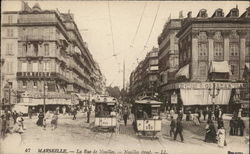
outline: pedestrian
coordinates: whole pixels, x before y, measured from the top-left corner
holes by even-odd
[[[16,121],[16,120],[18,116],[18,114],[15,110],[12,114],[12,115],[14,122],[15,125]]]
[[[237,116],[234,120],[234,127],[235,125],[234,131],[234,135],[238,136],[239,134],[239,121]]]
[[[28,113],[29,119],[32,119],[32,114],[33,112],[31,107],[28,107]]]
[[[57,111],[54,111],[51,121],[51,125],[53,131],[54,130],[57,128],[58,119],[58,115]]]
[[[179,134],[182,142],[184,142],[184,139],[182,134],[183,128],[181,120],[181,117],[178,117],[177,120],[175,132],[174,136],[174,140],[176,140],[178,134]]]
[[[238,118],[238,123],[240,132],[240,136],[243,136],[244,134],[245,125],[243,120],[239,117]]]
[[[73,120],[75,120],[76,119],[77,109],[75,106],[73,109],[72,116],[73,114]]]
[[[123,113],[123,117],[125,126],[127,125],[128,111],[127,107],[124,107]]]
[[[233,116],[230,120],[229,124],[230,128],[230,132],[229,132],[231,136],[232,136],[236,135],[234,134],[235,130],[234,131],[235,127],[235,117]]]
[[[208,111],[208,120],[212,120],[212,112],[211,107]]]
[[[208,120],[207,122],[206,129],[205,140],[203,141],[210,143],[212,142],[213,143],[217,142],[216,141],[216,132],[214,124],[212,120]]]
[[[193,117],[193,121],[196,126],[200,125],[199,119],[198,118],[195,114]]]
[[[172,137],[172,132],[174,135],[175,132],[176,122],[174,118],[173,117],[172,115],[171,117],[170,130],[170,137]]]
[[[186,116],[186,121],[190,121],[191,119],[191,111],[188,111],[187,115]]]
[[[197,117],[200,124],[200,119],[202,115],[203,112],[201,108],[200,108],[198,112],[198,117]]]
[[[166,118],[167,120],[170,115],[170,111],[169,108],[166,112]]]
[[[62,111],[63,111],[63,115],[66,115],[66,108],[67,107],[63,106]]]
[[[24,123],[23,122],[24,120],[21,113],[19,114],[18,114],[16,126],[16,130],[15,128],[14,131],[20,133],[24,133]]]
[[[173,108],[171,108],[170,113],[170,117],[174,117],[175,112],[174,112]]]
[[[48,110],[45,115],[43,122],[43,125],[45,131],[47,126],[47,125],[50,118],[50,111]]]
[[[242,108],[239,108],[238,113],[238,117],[240,117],[241,119],[242,115]]]
[[[217,134],[218,146],[222,148],[222,147],[226,146],[226,132],[224,128],[224,126],[222,126],[222,127],[218,129]]]
[[[2,123],[1,128],[1,137],[4,138],[5,138],[6,134],[8,130],[7,126],[7,122],[5,112],[1,115],[1,120],[2,118],[1,122],[2,120],[1,125]]]
[[[208,112],[208,109],[207,106],[205,110],[203,110],[202,114],[203,112],[204,120],[206,120],[206,116]]]
[[[39,111],[38,119],[36,123],[37,125],[42,127],[43,125],[44,114],[41,108]]]
[[[219,118],[217,122],[218,128],[219,129],[222,127],[224,127],[224,123],[222,118]]]
[[[90,105],[87,110],[87,123],[91,122],[90,121],[90,117],[91,111]]]
[[[223,116],[223,112],[221,108],[219,108],[219,118],[221,118],[222,120]]]
[[[181,121],[183,117],[183,113],[182,109],[180,109],[178,115],[178,119],[179,117]]]
[[[219,106],[217,105],[214,111],[215,119],[217,121],[219,117]]]

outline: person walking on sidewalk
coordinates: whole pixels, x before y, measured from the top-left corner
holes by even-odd
[[[18,114],[15,110],[12,114],[13,120],[14,120],[14,124],[16,124],[17,116],[18,118]]]
[[[38,119],[36,123],[37,125],[42,127],[43,125],[44,114],[41,108],[39,111]]]
[[[54,111],[54,113],[52,117],[51,122],[52,130],[55,130],[57,127],[58,119],[58,115],[57,111]]]
[[[129,115],[128,111],[128,108],[126,106],[123,111],[123,117],[125,126],[127,125],[128,113]]]
[[[173,131],[175,131],[176,123],[175,118],[174,120],[173,116],[171,116],[170,130],[170,137],[172,137],[172,134],[176,133]]]
[[[76,119],[77,109],[75,106],[73,109],[72,116],[73,114],[73,120],[75,120]]]
[[[224,128],[224,126],[222,126],[218,129],[217,134],[217,136],[218,142],[217,142],[219,147],[224,148],[222,147],[226,146],[226,132]]]
[[[182,121],[181,123],[181,119],[179,116],[177,119],[176,128],[174,136],[174,140],[176,140],[178,134],[179,134],[182,142],[184,142],[183,133],[182,135],[183,130]]]
[[[87,123],[91,122],[90,121],[91,109],[90,105],[89,107],[88,105],[87,112]]]

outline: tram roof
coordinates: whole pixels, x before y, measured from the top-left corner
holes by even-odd
[[[144,99],[140,100],[136,100],[135,103],[138,104],[147,104],[154,105],[163,104],[163,103],[155,100],[147,99]]]
[[[116,103],[117,101],[117,99],[116,98],[107,96],[108,97],[104,96],[100,96],[102,97],[99,97],[96,99],[95,100],[96,103]]]

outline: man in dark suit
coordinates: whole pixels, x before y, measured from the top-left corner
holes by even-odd
[[[181,119],[179,116],[177,119],[176,128],[174,136],[174,140],[176,140],[177,135],[179,134],[182,142],[184,142],[184,139],[182,134],[183,128],[182,124]]]

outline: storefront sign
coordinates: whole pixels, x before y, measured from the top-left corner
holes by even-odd
[[[60,99],[58,98],[67,99],[71,99],[71,95],[70,94],[58,93],[46,92],[45,94],[46,98],[56,98]],[[26,92],[22,94],[22,97],[35,98],[44,98],[44,93],[42,92],[38,93],[32,92]]]
[[[213,82],[204,82],[200,83],[190,82],[188,83],[180,83],[170,84],[164,87],[164,91],[174,89],[211,89],[213,86]],[[228,90],[238,88],[244,88],[248,85],[243,83],[238,83],[222,82],[215,82],[215,88],[218,89],[216,88]]]

